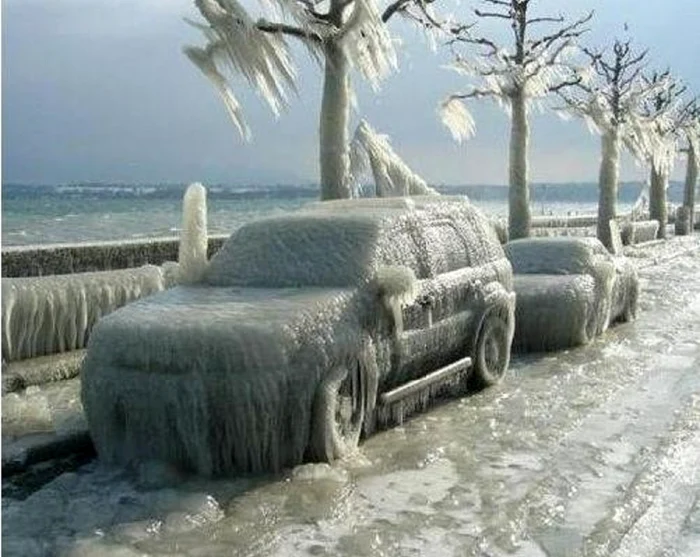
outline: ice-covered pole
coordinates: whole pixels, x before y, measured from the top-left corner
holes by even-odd
[[[186,190],[183,201],[183,223],[179,248],[180,282],[184,284],[190,284],[198,282],[203,275],[207,262],[207,250],[208,246],[207,223],[206,190],[201,183],[193,183]]]

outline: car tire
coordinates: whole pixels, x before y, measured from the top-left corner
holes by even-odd
[[[480,389],[494,385],[500,382],[508,369],[510,358],[510,344],[511,338],[510,329],[505,318],[497,312],[491,312],[485,316],[480,329],[475,348],[474,357],[473,371],[470,375],[470,387]]]
[[[316,461],[329,462],[342,458],[355,451],[358,446],[365,416],[365,392],[362,374],[358,366],[351,370],[345,366],[338,366],[329,373],[319,387],[316,396],[310,446],[311,458]]]

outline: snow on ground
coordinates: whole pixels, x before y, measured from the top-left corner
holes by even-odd
[[[182,477],[173,471],[152,464],[129,470],[109,469],[94,462],[60,476],[23,500],[4,495],[2,505],[3,555],[131,556],[136,555],[204,556],[231,555],[368,555],[611,556],[624,557],[667,556],[690,557],[700,554],[700,236],[627,250],[639,267],[644,292],[637,322],[616,326],[588,346],[552,354],[538,354],[515,358],[504,384],[443,405],[365,441],[357,458],[335,465],[306,465],[278,477],[252,477],[213,481]]]

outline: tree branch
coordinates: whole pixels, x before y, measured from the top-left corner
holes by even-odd
[[[485,12],[475,8],[474,12],[478,17],[489,18],[497,18],[509,20],[512,18],[509,14],[503,14],[495,12]]]
[[[310,40],[320,43],[321,39],[317,34],[311,31],[307,31],[290,25],[278,23],[272,23],[265,20],[261,19],[255,25],[258,30],[269,33],[279,33],[303,39]]]
[[[526,20],[527,25],[538,23],[545,22],[559,23],[563,23],[564,19],[562,15],[558,17],[538,17]]]
[[[382,14],[381,17],[382,22],[386,23],[395,13],[405,10],[406,7],[414,1],[412,0],[396,0],[387,7]]]

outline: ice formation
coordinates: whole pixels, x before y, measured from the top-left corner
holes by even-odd
[[[393,151],[387,136],[378,134],[364,119],[357,127],[351,147],[351,172],[355,180],[359,180],[370,168],[374,179],[376,196],[381,197],[438,194],[434,189],[429,187],[423,179],[409,168],[403,160]]]
[[[631,245],[651,241],[656,239],[659,228],[659,221],[655,220],[647,220],[643,221],[628,221],[624,223],[621,229],[621,236],[624,245]]]
[[[385,24],[382,20],[376,4],[374,0],[354,0],[352,13],[343,27],[341,34],[341,42],[351,63],[355,65],[372,87],[377,90],[382,80],[397,67],[397,58],[392,39]]]
[[[178,256],[180,280],[183,284],[191,284],[199,281],[203,276],[207,262],[207,250],[208,246],[207,223],[206,189],[199,183],[194,183],[187,188],[183,201],[183,223]]]
[[[159,459],[209,475],[278,469],[301,463],[309,451],[318,455],[313,417],[318,415],[314,408],[332,374],[343,368],[358,382],[368,432],[375,422],[372,417],[377,390],[400,384],[459,359],[469,350],[486,298],[485,285],[505,297],[512,286],[511,267],[488,220],[468,202],[454,198],[426,196],[406,200],[399,198],[347,200],[314,204],[298,212],[263,219],[240,227],[212,260],[201,284],[181,286],[136,302],[102,319],[93,332],[83,370],[82,395],[92,437],[102,459],[112,462]],[[400,307],[404,334],[396,335],[397,322],[388,317],[387,308]],[[426,402],[419,398],[403,404],[402,415]]]
[[[167,280],[161,267],[145,266],[140,268],[112,271],[2,279],[2,357],[6,362],[83,348],[87,345],[91,329],[102,316],[135,299],[167,288]]]
[[[259,29],[241,4],[234,0],[196,0],[197,7],[207,23],[206,25],[190,22],[202,32],[208,41],[206,48],[192,47],[185,47],[184,52],[190,59],[214,85],[221,96],[234,123],[245,137],[249,133],[241,115],[238,102],[223,75],[217,68],[217,64],[230,67],[247,80],[261,95],[273,111],[277,115],[286,103],[287,96],[286,89],[295,90],[295,70],[282,34],[278,33],[268,33]]]
[[[595,336],[604,332],[613,320],[633,318],[636,312],[638,293],[638,281],[635,270],[624,260],[612,257],[596,238],[534,238],[509,242],[504,249],[513,266],[517,299],[515,345],[530,350],[556,349],[589,342]]]

